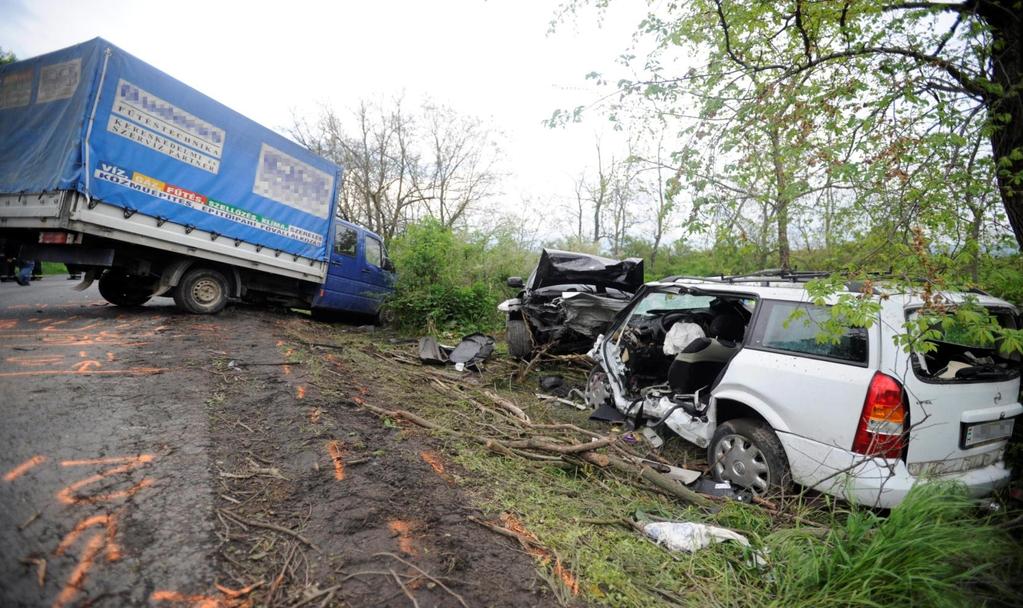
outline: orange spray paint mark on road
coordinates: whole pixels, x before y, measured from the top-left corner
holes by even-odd
[[[327,443],[327,449],[333,463],[335,476],[336,480],[340,481],[344,480],[346,475],[343,457],[343,449],[341,443],[335,439]]]
[[[305,398],[306,394],[306,390],[305,386],[300,385],[296,387],[296,399],[300,400]]]
[[[308,410],[307,416],[309,421],[313,424],[317,424],[321,421],[322,409],[317,407],[313,407]]]
[[[78,353],[80,358],[84,358],[88,356],[88,355],[87,351],[79,351],[79,353]]]
[[[71,366],[72,370],[77,373],[87,373],[101,368],[103,366],[98,361],[92,360],[83,360]]]
[[[118,521],[116,514],[100,514],[81,520],[64,538],[53,553],[58,556],[63,555],[88,528],[95,526],[105,526],[106,545],[106,556],[108,561],[115,561],[121,558],[122,554],[119,546],[116,542],[116,537]]]
[[[43,355],[41,356],[30,356],[18,357],[14,356],[5,358],[5,362],[24,367],[55,365],[61,363],[64,359],[63,355]]]
[[[107,351],[106,356],[108,362],[114,362],[115,360],[115,356],[113,352],[108,352]]]
[[[148,486],[152,485],[153,480],[145,477],[137,483],[126,489],[90,496],[81,496],[76,493],[78,489],[94,484],[111,476],[126,472],[153,461],[154,457],[150,453],[136,456],[105,458],[90,460],[61,461],[63,467],[122,463],[93,475],[68,485],[56,495],[59,502],[66,504],[87,504],[129,497]]]
[[[553,572],[565,585],[574,596],[579,594],[579,581],[570,570],[563,565],[559,558],[541,544],[534,534],[528,531],[522,523],[513,515],[509,513],[502,513],[500,518],[505,528],[514,534],[519,540],[526,552],[545,565],[553,563]]]
[[[97,515],[81,521],[64,539],[55,551],[55,555],[63,555],[87,528],[98,525],[105,526],[106,531],[98,531],[87,540],[79,560],[60,593],[53,603],[51,608],[62,608],[71,603],[80,592],[88,573],[92,568],[96,559],[105,547],[106,560],[111,562],[120,559],[121,555],[120,549],[115,541],[116,529],[116,515]]]
[[[98,370],[85,372],[68,370],[44,370],[9,372],[0,372],[0,377],[42,376],[49,375],[82,375],[83,373],[109,375],[149,375],[162,373],[169,370],[166,368],[128,368],[120,370]]]
[[[439,454],[431,450],[425,450],[420,452],[420,458],[431,467],[438,476],[446,480],[450,481],[445,471],[443,460]]]
[[[184,594],[176,591],[162,590],[154,591],[150,596],[150,601],[154,603],[167,602],[187,605],[193,608],[251,608],[253,604],[253,599],[244,597],[254,589],[262,585],[262,581],[236,591],[216,583],[217,588],[223,597],[217,597],[194,594]]]
[[[66,323],[67,323],[75,318],[73,317],[67,319],[56,321],[51,322],[46,325],[41,331],[48,332],[57,331],[57,327]]]
[[[399,550],[408,555],[415,555],[416,551],[413,544],[412,533],[412,525],[406,521],[397,519],[393,519],[388,522],[388,529],[398,537]]]
[[[26,473],[33,468],[41,464],[47,460],[46,456],[36,455],[26,460],[10,470],[3,475],[3,480],[7,482],[13,481]]]
[[[291,375],[292,371],[291,366],[289,365],[283,365],[282,368],[284,375],[289,376]]]

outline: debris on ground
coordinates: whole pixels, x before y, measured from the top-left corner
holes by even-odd
[[[642,528],[645,534],[656,542],[673,551],[683,551],[693,553],[712,544],[729,541],[734,541],[745,547],[749,548],[750,544],[747,538],[731,530],[701,523],[664,521],[642,524]],[[753,557],[754,563],[759,566],[765,563],[764,558],[755,551]]]
[[[544,375],[540,377],[538,382],[540,390],[545,394],[562,398],[567,397],[572,389],[570,385],[566,383],[564,377],[559,375]]]
[[[727,481],[718,481],[706,476],[702,476],[694,483],[690,482],[686,483],[695,491],[699,493],[711,496],[728,498],[742,502],[751,502],[752,494],[749,490],[742,488],[737,488]]]
[[[589,408],[585,403],[551,395],[547,395],[536,392],[535,397],[540,400],[545,401],[552,401],[573,407],[579,410],[585,410]]]
[[[465,336],[455,347],[440,345],[433,336],[422,337],[419,341],[418,351],[420,360],[425,363],[441,365],[448,364],[454,365],[457,370],[462,371],[469,368],[482,371],[481,364],[493,354],[495,341],[493,337],[478,333]]]

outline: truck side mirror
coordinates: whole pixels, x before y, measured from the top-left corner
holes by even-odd
[[[524,288],[524,283],[522,277],[509,277],[506,282],[507,286],[513,288],[520,289]]]
[[[395,267],[393,263],[390,258],[384,257],[382,264],[382,269],[388,272],[395,272]]]

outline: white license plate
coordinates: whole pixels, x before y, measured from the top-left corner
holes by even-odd
[[[1014,423],[1014,419],[1008,419],[989,422],[972,424],[965,428],[963,440],[963,447],[968,448],[975,445],[992,441],[1008,438],[1012,434]]]

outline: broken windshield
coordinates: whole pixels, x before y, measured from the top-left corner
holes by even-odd
[[[672,311],[708,308],[715,298],[713,296],[697,295],[685,293],[653,292],[637,304],[633,312],[634,315],[652,316]]]

